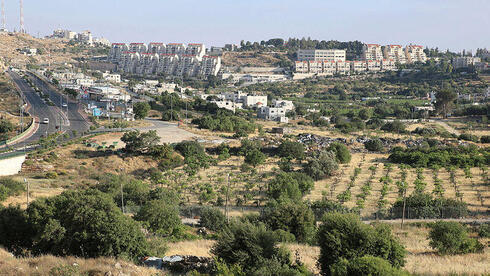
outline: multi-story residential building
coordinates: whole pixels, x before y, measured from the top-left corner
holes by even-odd
[[[323,60],[345,61],[346,59],[346,50],[333,49],[321,50],[317,49],[311,50],[307,50],[301,49],[297,51],[297,60],[302,61],[325,61]]]
[[[157,74],[162,74],[168,76],[172,76],[174,73],[180,60],[178,55],[176,54],[160,54],[159,65],[158,63],[157,70]]]
[[[267,102],[268,102],[267,96],[253,95],[245,95],[240,97],[241,101],[242,101],[244,106],[249,107],[256,107],[267,106]]]
[[[199,69],[199,76],[202,77],[212,75],[216,76],[218,73],[221,67],[221,58],[220,58],[216,56],[204,56],[201,61],[201,63]]]
[[[214,101],[210,101],[210,102],[215,104],[220,108],[226,109],[231,111],[235,113],[236,109],[242,108],[241,107],[241,105],[229,100],[212,100]]]
[[[323,63],[322,61],[318,61],[310,60],[309,62],[308,60],[309,69],[309,73],[317,74],[321,74],[323,71]]]
[[[273,107],[278,108],[283,108],[286,112],[294,110],[294,105],[292,101],[284,100],[273,100],[272,105]]]
[[[119,64],[120,71],[122,71],[126,73],[135,73],[138,65],[140,61],[140,54],[135,52],[124,52],[122,56],[121,62]]]
[[[202,44],[195,43],[192,43],[188,44],[185,50],[185,54],[187,55],[191,55],[196,56],[200,58],[204,56],[206,53],[206,49],[204,45]]]
[[[396,64],[394,60],[390,59],[383,59],[381,62],[381,69],[385,71],[396,70]]]
[[[295,72],[300,73],[308,73],[309,71],[308,61],[296,61],[295,64]]]
[[[461,68],[465,68],[470,66],[474,66],[481,62],[481,58],[477,57],[471,57],[465,56],[467,57],[458,57],[454,58],[452,63],[454,68],[456,69]]]
[[[334,75],[336,72],[336,62],[334,61],[324,61],[323,64],[323,71],[322,73],[326,75]]]
[[[377,44],[364,44],[363,48],[362,57],[363,60],[382,60],[383,58],[383,54],[382,50],[381,45]]]
[[[109,61],[113,63],[117,63],[121,61],[123,53],[129,51],[129,48],[127,44],[123,43],[112,43],[112,47],[109,54],[108,58],[108,62]]]
[[[391,59],[401,64],[405,64],[407,61],[405,53],[401,45],[386,45],[384,49],[384,58],[387,59]]]
[[[407,45],[405,49],[405,54],[408,63],[419,62],[426,62],[427,58],[422,46],[418,45]]]
[[[154,42],[150,43],[149,42],[148,48],[148,52],[154,54],[165,54],[166,52],[166,45],[162,43]]]
[[[185,52],[186,48],[184,44],[180,43],[169,43],[166,48],[166,53],[169,54],[174,54],[181,55],[185,54]]]
[[[108,81],[116,83],[120,83],[121,81],[121,75],[119,74],[111,74],[107,72],[106,72],[102,74],[103,78],[107,81]]]
[[[367,62],[365,61],[351,61],[346,63],[350,63],[351,69],[350,67],[351,71],[352,71],[356,73],[366,72],[367,70]]]
[[[91,32],[92,31],[87,30],[77,34],[77,36],[76,37],[79,42],[84,43],[91,45],[93,44],[93,38]]]
[[[59,29],[58,30],[54,30],[53,33],[52,37],[57,38],[66,39],[71,40],[76,38],[77,34],[78,33],[69,30],[65,30]]]
[[[349,74],[351,69],[351,66],[349,61],[345,61],[341,62],[340,61],[336,63],[336,73],[342,75]]]
[[[146,44],[142,43],[131,43],[129,46],[129,51],[131,52],[142,53],[146,53],[148,52],[148,48]]]
[[[381,71],[382,67],[381,64],[383,63],[379,60],[368,60],[366,61],[367,67],[367,71],[373,72],[377,72]]]
[[[272,107],[264,106],[259,108],[258,113],[258,117],[263,119],[277,121],[285,123],[288,123],[288,119],[286,116],[286,111],[284,108],[278,107],[280,108],[274,107]]]
[[[158,54],[147,53],[143,53],[142,52],[140,61],[136,67],[136,74],[141,75],[154,75],[156,72],[157,67],[159,62],[159,58]]]

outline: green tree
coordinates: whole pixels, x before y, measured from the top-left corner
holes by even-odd
[[[31,248],[34,254],[72,255],[90,258],[94,258],[102,256],[125,257],[135,259],[145,256],[147,252],[147,244],[138,224],[130,218],[122,214],[121,210],[117,207],[109,196],[97,190],[87,190],[85,191],[67,191],[57,196],[44,199],[39,199],[31,203],[26,211],[29,223],[33,229]]]
[[[216,243],[211,250],[211,253],[229,265],[238,265],[248,272],[254,271],[262,266],[262,264],[268,260],[277,260],[280,264],[290,265],[290,253],[278,246],[277,238],[274,233],[266,228],[264,224],[255,225],[249,222],[234,221],[220,233]]]
[[[431,226],[431,230],[429,234],[429,238],[430,240],[429,245],[443,255],[448,254],[462,254],[479,252],[483,252],[484,246],[475,239],[469,238],[466,228],[458,222],[437,221]]]
[[[200,221],[200,225],[201,227],[205,227],[213,231],[219,231],[226,227],[227,221],[226,216],[218,208],[206,207],[201,210]]]
[[[152,147],[156,145],[160,142],[160,138],[154,129],[144,133],[141,133],[137,130],[127,132],[121,137],[121,141],[125,143],[125,148],[126,152],[131,153],[148,153]]]
[[[447,118],[447,115],[451,110],[457,97],[457,94],[449,89],[444,89],[436,93],[436,101],[435,106],[436,110],[439,114],[443,114],[443,118]]]
[[[269,202],[261,214],[261,220],[269,226],[273,230],[281,229],[293,234],[298,242],[311,242],[314,237],[315,221],[314,215],[310,207],[301,201],[286,199],[285,200],[273,201]]]
[[[328,176],[332,175],[338,168],[338,164],[336,160],[336,156],[334,152],[330,151],[321,151],[308,159],[308,163],[304,165],[304,172],[315,180],[319,180]]]
[[[148,114],[151,108],[149,104],[146,102],[138,102],[133,105],[133,111],[135,115],[135,119],[144,119]]]
[[[279,145],[278,150],[279,156],[290,160],[294,159],[301,160],[304,158],[305,154],[305,149],[303,145],[301,143],[288,140],[285,140]]]
[[[350,162],[351,158],[351,155],[349,149],[343,144],[337,142],[333,142],[329,147],[328,150],[334,152],[336,156],[337,161],[342,164],[346,164]]]
[[[335,276],[363,276],[367,275],[376,276],[395,276],[410,275],[409,273],[405,272],[393,267],[389,262],[382,258],[366,255],[361,257],[350,260],[342,259],[338,262],[332,265],[330,269],[330,275]]]
[[[332,275],[329,267],[343,259],[350,260],[368,255],[382,258],[390,262],[393,267],[398,268],[403,266],[405,262],[404,259],[406,252],[404,248],[393,236],[389,226],[380,224],[374,227],[363,223],[357,215],[351,214],[329,213],[324,216],[322,223],[318,231],[318,236],[320,248],[320,257],[318,261],[323,275]]]
[[[383,142],[378,138],[373,138],[375,139],[371,139],[365,142],[364,145],[367,150],[375,152],[380,151],[382,151],[384,148]]]
[[[296,200],[301,200],[302,197],[310,192],[314,185],[313,179],[307,175],[303,173],[297,172],[282,172],[277,175],[273,180],[271,180],[268,186],[268,196],[273,199],[278,199],[282,198]]]
[[[266,157],[264,153],[257,149],[255,149],[251,151],[246,153],[245,156],[245,163],[252,165],[254,167],[264,163],[266,159]]]
[[[168,203],[163,200],[151,200],[141,207],[141,208],[135,216],[134,219],[138,221],[141,221],[146,228],[156,234],[163,237],[170,237],[179,234],[182,230],[182,225],[177,206]]]

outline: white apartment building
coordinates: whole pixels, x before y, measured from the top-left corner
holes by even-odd
[[[57,38],[71,40],[76,38],[77,34],[78,33],[69,30],[65,30],[59,29],[58,30],[54,30],[53,33],[52,37]]]
[[[465,68],[470,66],[474,66],[481,62],[481,58],[477,57],[458,57],[454,58],[452,63],[455,70],[456,69],[461,68]]]
[[[382,62],[379,60],[369,60],[365,62],[367,66],[367,71],[374,72],[378,72],[382,70]]]
[[[326,75],[333,75],[335,74],[337,69],[336,66],[336,62],[334,61],[324,61],[323,64],[323,71],[322,73]]]
[[[284,123],[288,123],[288,119],[286,116],[286,112],[287,112],[284,108],[280,108],[264,106],[259,108],[258,113],[258,117],[267,120],[278,121]]]
[[[149,42],[148,48],[148,52],[154,54],[166,54],[166,45],[162,43],[154,42],[150,43]]]
[[[242,101],[244,106],[249,107],[256,107],[267,106],[267,102],[268,102],[267,96],[251,95],[245,95],[240,98]]]
[[[108,81],[116,83],[120,83],[121,82],[121,78],[120,74],[113,74],[106,72],[102,75],[105,80]]]
[[[209,102],[216,104],[219,108],[227,109],[235,113],[236,109],[240,109],[241,108],[241,104],[238,104],[232,101],[228,100],[217,100],[219,101],[214,100]]]
[[[309,72],[309,68],[308,63],[307,61],[296,61],[295,64],[295,72],[300,73],[307,73]]]
[[[169,43],[166,48],[166,53],[169,54],[174,54],[181,55],[185,54],[185,52],[186,48],[184,44],[180,43]]]
[[[398,63],[403,64],[407,63],[405,52],[402,47],[401,45],[386,45],[384,49],[384,58],[387,59],[391,59]]]
[[[148,48],[146,44],[142,43],[131,43],[129,46],[129,51],[131,52],[142,53],[146,53],[148,52]]]
[[[391,59],[383,59],[381,62],[381,69],[385,71],[397,70],[395,69],[397,69],[395,61]]]
[[[297,60],[300,61],[321,61],[328,60],[341,61],[345,61],[346,59],[346,50],[332,49],[321,50],[319,49],[309,50],[301,49],[297,51]]]
[[[308,61],[309,68],[309,72],[315,74],[319,74],[323,72],[323,63],[322,61],[318,61],[310,60],[312,61]]]
[[[129,51],[129,48],[127,44],[123,43],[112,43],[112,47],[109,54],[108,59],[109,62],[116,63],[121,61],[123,53]]]
[[[75,84],[79,86],[90,87],[94,85],[94,80],[90,78],[80,78],[75,80]]]
[[[352,71],[356,73],[366,72],[367,70],[367,62],[365,61],[350,61],[346,63],[350,63],[351,69],[350,67],[351,71]]]
[[[191,43],[189,44],[188,44],[185,50],[185,54],[187,55],[191,55],[199,57],[203,57],[206,53],[206,49],[204,45],[203,44],[195,43]]]
[[[336,73],[343,75],[348,74],[350,73],[351,67],[350,63],[351,62],[347,61],[336,62]]]
[[[405,49],[405,54],[408,63],[419,62],[426,62],[427,58],[422,46],[418,45],[407,45]]]
[[[118,88],[108,87],[106,86],[102,87],[98,86],[96,87],[92,87],[87,90],[87,94],[88,93],[90,98],[95,100],[102,101],[121,101],[128,102],[131,98],[129,94],[122,93]]]
[[[272,105],[273,107],[278,108],[283,108],[287,113],[287,111],[291,111],[295,109],[294,105],[292,101],[284,100],[273,100]]]
[[[202,77],[212,75],[216,76],[218,73],[221,67],[221,58],[220,58],[216,56],[203,56],[199,69],[199,76]]]
[[[383,54],[382,50],[381,45],[377,44],[364,44],[363,48],[362,57],[363,60],[382,60],[383,58]]]
[[[80,32],[82,33],[78,33],[76,37],[79,42],[85,43],[91,45],[93,44],[93,38],[91,32],[92,31],[87,30],[85,31]]]

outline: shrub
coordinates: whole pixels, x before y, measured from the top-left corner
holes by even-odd
[[[148,114],[151,108],[149,104],[146,102],[138,102],[133,105],[133,110],[135,115],[135,119],[144,119]]]
[[[138,224],[130,218],[122,214],[121,210],[117,207],[109,196],[95,190],[87,190],[82,192],[76,191],[70,191],[64,192],[60,195],[44,199],[39,199],[31,203],[26,211],[28,224],[33,228],[33,234],[30,238],[30,248],[33,254],[73,255],[88,258],[94,258],[102,256],[125,257],[135,259],[145,256],[147,252],[147,244]]]
[[[316,220],[321,220],[322,217],[327,213],[337,212],[338,213],[348,213],[349,209],[345,207],[340,203],[335,201],[329,200],[325,197],[323,197],[322,200],[313,202],[311,206],[312,209],[315,215]]]
[[[304,203],[300,201],[299,202],[290,200],[284,200],[280,201],[273,201],[269,202],[261,214],[261,220],[268,225],[270,229],[275,230],[281,229],[293,234],[298,242],[303,242],[312,241],[314,231],[315,219],[312,210]]]
[[[367,255],[362,257],[361,257],[350,260],[342,259],[338,262],[332,265],[330,271],[330,275],[335,276],[359,276],[372,275],[387,276],[408,275],[410,274],[395,268],[393,268],[391,264],[383,258]]]
[[[466,216],[468,212],[467,204],[458,200],[443,198],[433,198],[431,194],[425,193],[418,193],[416,192],[405,198],[406,212],[410,214],[410,218],[414,219],[421,218],[460,218]],[[398,199],[393,205],[393,218],[402,218],[403,203],[403,199]]]
[[[25,185],[21,182],[14,180],[11,178],[2,178],[4,179],[0,179],[0,202],[5,200],[9,197],[11,196],[18,195],[22,192],[25,191]]]
[[[287,198],[295,200],[300,200],[302,197],[310,192],[314,185],[313,179],[307,175],[303,173],[297,172],[282,172],[277,175],[273,180],[271,180],[268,186],[268,196],[274,199]]]
[[[348,148],[343,144],[336,142],[335,142],[331,144],[328,149],[329,150],[335,153],[336,157],[338,162],[342,164],[346,164],[350,162],[351,158],[351,155]]]
[[[330,213],[324,216],[322,225],[320,226],[318,234],[320,249],[320,257],[318,261],[323,275],[331,275],[330,267],[343,259],[350,260],[368,255],[379,257],[388,261],[393,267],[398,268],[403,266],[405,262],[404,258],[406,253],[404,248],[393,236],[389,227],[381,224],[373,227],[362,223],[357,215],[351,214]]]
[[[447,254],[451,255],[456,254],[462,254],[479,252],[483,251],[484,246],[475,239],[469,238],[466,228],[464,226],[457,222],[438,221],[431,226],[431,230],[429,234],[429,238],[430,240],[429,245],[443,255]]]
[[[486,135],[482,136],[480,140],[481,140],[481,143],[490,143],[490,136]]]
[[[206,207],[201,210],[200,222],[200,226],[209,229],[213,231],[220,231],[226,226],[227,222],[226,216],[217,208]]]
[[[379,138],[375,138],[370,140],[369,140],[364,143],[365,148],[370,151],[376,152],[383,151],[384,147],[383,143],[382,142]]]
[[[472,134],[466,133],[462,133],[464,134],[460,134],[458,138],[460,140],[462,140],[474,142],[479,142],[480,140],[481,139],[477,136]]]
[[[245,158],[245,163],[252,165],[254,167],[261,164],[265,162],[266,156],[260,150],[256,149],[246,153]]]
[[[162,200],[152,200],[147,203],[141,207],[141,208],[135,216],[134,219],[138,221],[141,221],[146,228],[156,234],[163,237],[170,237],[175,235],[179,233],[182,229],[182,224],[179,216],[179,212],[177,207],[173,205],[169,204]]]
[[[286,140],[279,145],[278,149],[278,153],[280,157],[286,158],[290,160],[295,159],[301,160],[304,158],[305,154],[305,149],[302,143]]]
[[[56,172],[52,171],[48,172],[45,175],[46,178],[49,179],[55,179],[59,176],[58,175]]]
[[[141,133],[138,130],[126,132],[120,140],[126,144],[125,149],[128,153],[146,153],[150,151],[152,147],[156,145],[160,142],[160,138],[157,134],[155,130],[151,130],[145,133]]]
[[[398,120],[394,120],[396,121],[385,123],[382,127],[381,125],[381,130],[387,131],[390,132],[402,133],[405,132],[405,124]]]
[[[237,265],[250,272],[260,268],[262,264],[269,260],[275,260],[282,264],[290,265],[290,253],[278,247],[278,240],[274,232],[267,230],[264,224],[254,225],[248,222],[234,221],[221,232],[217,241],[210,252],[229,265]]]
[[[310,158],[308,159],[308,163],[304,165],[304,172],[315,180],[319,180],[326,177],[331,175],[338,169],[338,165],[335,154],[331,151],[322,151],[316,154],[315,154]]]
[[[478,229],[478,233],[479,237],[484,238],[490,238],[490,223],[485,223],[481,225],[480,225]]]

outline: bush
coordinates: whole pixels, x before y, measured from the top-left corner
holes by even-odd
[[[200,226],[209,229],[213,231],[220,231],[226,226],[227,222],[226,216],[217,208],[206,207],[201,210],[200,222]]]
[[[394,120],[396,121],[385,123],[382,127],[381,125],[381,130],[388,131],[388,132],[403,133],[405,132],[405,128],[406,128],[405,124],[398,120]]]
[[[118,175],[112,174],[107,174],[100,177],[99,182],[95,187],[97,189],[111,196],[116,204],[121,207],[121,186],[123,187],[124,199],[125,206],[139,206],[145,204],[148,199],[149,195],[149,185],[143,181],[135,179],[130,176],[122,174]]]
[[[286,140],[279,145],[278,149],[278,153],[280,157],[286,158],[290,160],[295,159],[301,160],[304,158],[305,154],[305,149],[302,143]]]
[[[337,142],[333,142],[329,147],[328,150],[334,152],[336,156],[338,162],[342,164],[346,164],[350,162],[351,158],[351,155],[349,149],[343,144]]]
[[[392,267],[390,263],[384,259],[379,257],[375,257],[368,255],[350,260],[342,259],[338,263],[333,264],[330,270],[330,275],[335,276],[360,276],[371,275],[386,276],[409,275],[409,273],[404,272],[398,269]]]
[[[298,242],[311,242],[314,236],[315,222],[314,216],[312,210],[305,203],[291,200],[283,200],[281,201],[273,201],[269,202],[261,214],[261,219],[270,229],[275,230],[281,229],[293,234]]]
[[[485,223],[481,225],[480,225],[478,229],[478,233],[479,237],[484,238],[490,238],[490,223]]]
[[[376,152],[383,151],[384,147],[383,143],[382,142],[379,138],[375,138],[370,140],[369,140],[364,143],[365,148],[370,151]]]
[[[331,213],[335,212],[340,213],[346,213],[350,212],[348,208],[343,206],[341,203],[335,201],[329,200],[325,197],[323,197],[322,200],[313,202],[311,206],[311,208],[313,211],[315,215],[315,219],[319,221],[327,213]]]
[[[306,174],[310,176],[315,180],[319,180],[331,175],[339,168],[336,158],[335,154],[331,151],[322,151],[316,154],[315,154],[310,158],[308,159],[308,163],[304,165],[303,169]]]
[[[48,172],[45,175],[46,178],[49,179],[54,179],[58,178],[58,174],[56,172],[52,171]]]
[[[447,255],[472,253],[479,252],[483,252],[484,246],[475,239],[469,238],[466,228],[458,222],[453,222],[439,221],[432,224],[429,236],[430,241],[429,244],[432,248],[437,250],[440,254]]]
[[[137,130],[127,132],[122,136],[121,141],[126,144],[125,148],[126,152],[131,153],[146,153],[150,151],[152,147],[156,145],[160,142],[160,138],[157,134],[155,130],[151,130],[145,133],[141,133]]]
[[[273,180],[271,180],[268,186],[268,196],[273,199],[280,199],[280,198],[296,200],[301,200],[302,197],[310,192],[314,185],[313,179],[307,175],[303,173],[297,172],[282,172],[277,175]]]
[[[160,236],[165,237],[170,237],[179,234],[182,229],[182,225],[177,206],[166,203],[164,200],[152,200],[142,206],[142,207],[134,217],[134,220],[141,221],[146,228],[152,232]]]
[[[368,255],[379,257],[388,261],[393,267],[398,268],[402,267],[406,263],[404,259],[406,252],[403,246],[392,235],[389,226],[380,224],[373,227],[369,225],[362,223],[357,215],[351,214],[330,213],[324,216],[322,225],[320,226],[318,234],[320,249],[320,257],[318,261],[323,275],[331,275],[330,267],[343,259],[350,260]]]
[[[262,267],[265,262],[271,260],[275,260],[284,265],[290,265],[290,253],[278,247],[278,240],[274,232],[267,230],[264,224],[254,225],[248,222],[234,221],[221,232],[217,241],[210,252],[229,265],[237,265],[241,267],[247,272],[251,272]]]
[[[482,136],[480,140],[481,140],[481,143],[490,143],[490,136],[486,135]]]
[[[135,119],[144,119],[148,114],[151,108],[149,104],[146,102],[138,102],[133,105],[133,110],[135,115]]]
[[[76,191],[70,191],[64,192],[60,195],[44,199],[39,199],[31,203],[26,211],[28,224],[32,227],[33,234],[30,236],[28,249],[31,249],[33,254],[51,254],[61,256],[72,255],[87,258],[94,258],[102,256],[123,257],[130,258],[135,260],[147,254],[147,244],[138,224],[130,218],[122,214],[121,210],[117,207],[109,196],[95,190],[87,190],[82,192]]]
[[[466,133],[462,133],[464,134],[460,134],[458,138],[460,140],[462,140],[474,142],[479,142],[480,140],[481,139],[477,136],[472,134]]]
[[[266,156],[260,150],[256,149],[246,153],[245,156],[245,163],[252,165],[253,167],[257,167],[256,166],[264,163],[266,159]]]
[[[18,195],[22,192],[25,191],[25,185],[21,182],[14,180],[11,178],[2,178],[4,179],[0,179],[0,202],[6,200],[8,197]]]
[[[418,193],[416,192],[405,198],[406,212],[406,216],[408,213],[410,219],[448,218],[458,218],[465,217],[468,213],[467,204],[459,200],[444,198],[433,198],[431,194],[425,193]],[[402,218],[403,214],[403,199],[398,199],[393,205],[393,213],[392,218]]]

